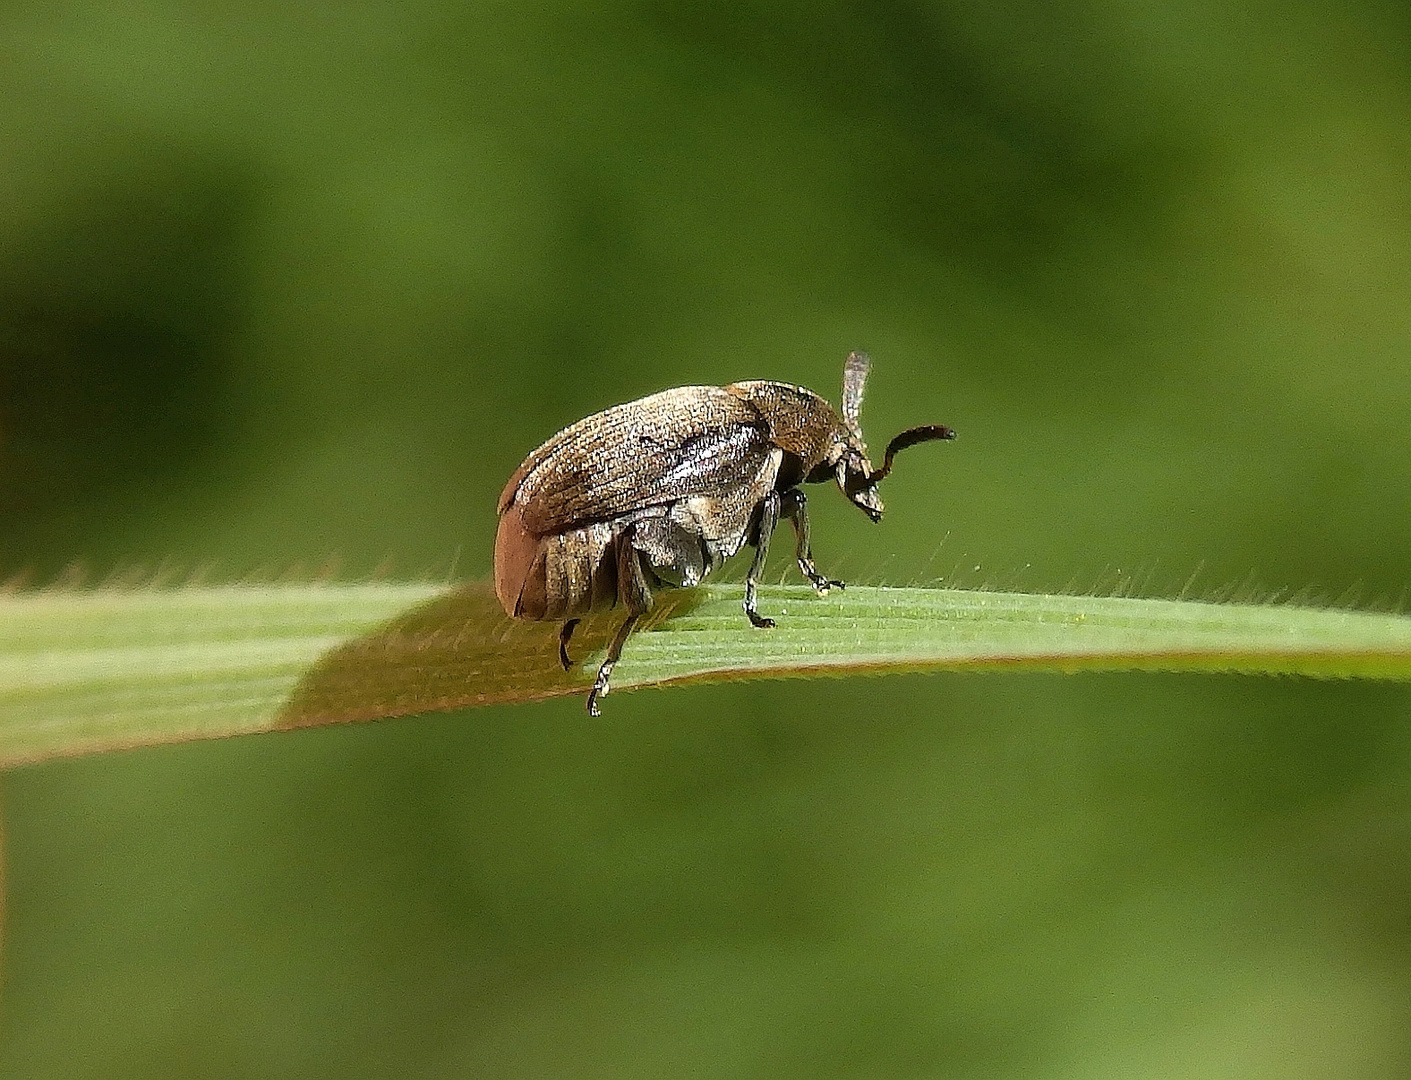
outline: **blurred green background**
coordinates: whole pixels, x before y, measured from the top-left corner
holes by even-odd
[[[49,580],[81,562],[91,575],[205,567],[217,579],[338,565],[340,577],[488,574],[499,486],[530,447],[585,413],[674,384],[776,377],[836,396],[843,355],[863,346],[876,362],[864,420],[875,445],[909,423],[949,422],[961,441],[903,458],[879,528],[824,488],[812,500],[820,567],[849,580],[1320,600],[1399,608],[1411,579],[1411,17],[1396,3],[733,3],[604,0],[601,4],[20,2],[0,12],[0,571]],[[4,778],[7,869],[0,1073],[17,1077],[1411,1077],[1411,691],[1400,686],[1204,677],[987,675],[715,686],[614,696],[597,722],[574,701],[117,754],[23,769]]]

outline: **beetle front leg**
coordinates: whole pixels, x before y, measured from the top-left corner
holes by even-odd
[[[760,519],[755,539],[756,553],[745,582],[744,610],[753,625],[758,628],[771,628],[776,625],[774,620],[759,615],[757,611],[757,584],[766,562],[771,534],[777,526],[780,508],[780,498],[778,493],[771,490],[761,502]]]
[[[609,693],[611,672],[620,658],[625,643],[640,616],[651,608],[652,596],[641,561],[643,555],[632,545],[630,535],[619,538],[617,564],[618,598],[628,610],[628,615],[618,629],[599,668],[594,685],[587,699],[587,710],[591,716],[601,716],[597,701]]]
[[[803,492],[797,489],[791,489],[781,494],[781,513],[791,521],[796,535],[796,558],[800,571],[810,582],[819,595],[826,595],[833,586],[841,590],[845,588],[844,582],[828,578],[818,572],[812,558],[810,539],[810,529],[806,509],[806,498]]]

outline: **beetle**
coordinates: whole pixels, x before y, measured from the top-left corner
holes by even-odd
[[[599,716],[598,700],[608,694],[610,675],[635,624],[652,606],[654,588],[694,586],[747,543],[756,549],[745,583],[744,612],[755,628],[776,625],[757,611],[757,585],[766,561],[770,538],[782,516],[793,523],[797,566],[820,596],[844,584],[821,575],[813,563],[805,496],[798,485],[834,480],[844,495],[877,523],[885,510],[876,485],[889,474],[898,451],[925,441],[954,439],[954,431],[942,425],[913,426],[890,440],[881,469],[871,467],[860,425],[860,411],[870,362],[866,353],[852,352],[844,365],[841,416],[824,398],[803,387],[775,381],[743,381],[722,387],[689,386],[670,389],[596,413],[562,430],[530,454],[508,480],[499,499],[494,565],[496,595],[508,617],[533,620],[564,619],[559,634],[559,660],[569,670],[568,644],[583,615],[622,604],[627,614],[614,635],[587,699],[588,713]]]

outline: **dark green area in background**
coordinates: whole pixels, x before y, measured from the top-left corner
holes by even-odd
[[[778,377],[836,396],[843,355],[867,347],[876,362],[863,421],[875,445],[910,423],[951,423],[961,440],[902,458],[877,527],[821,487],[811,501],[820,567],[854,581],[1264,595],[1402,605],[1411,573],[1411,20],[1395,5],[706,4],[186,4],[11,4],[0,27],[0,573],[213,566],[216,576],[342,560],[343,572],[488,574],[498,488],[534,444],[584,413],[674,384]],[[995,675],[728,686],[613,696],[596,722],[575,701],[114,755],[23,770],[5,778],[8,872],[0,1072],[17,1077],[1010,1077],[1385,1077],[1411,1074],[1411,692],[1402,687],[1205,677]]]

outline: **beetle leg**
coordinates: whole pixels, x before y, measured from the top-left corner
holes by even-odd
[[[641,561],[643,555],[632,545],[630,534],[619,538],[617,571],[619,597],[629,613],[618,629],[599,668],[595,682],[587,700],[587,710],[591,716],[600,716],[597,700],[609,693],[611,672],[620,658],[623,647],[637,620],[652,606],[652,596]]]
[[[762,499],[760,519],[755,539],[756,553],[745,583],[744,611],[753,625],[758,628],[770,628],[776,625],[774,620],[759,615],[757,611],[757,583],[765,565],[771,535],[777,525],[780,507],[780,498],[778,493],[772,490]]]
[[[569,641],[576,627],[582,621],[577,618],[567,620],[562,626],[559,635],[559,657],[564,670],[571,670],[572,664],[567,649]]]
[[[621,654],[624,644],[640,615],[632,612],[625,619],[618,629],[611,643],[606,657],[599,669],[594,685],[587,699],[587,709],[589,714],[596,717],[601,715],[597,702],[599,698],[606,696],[610,690],[609,682],[611,673]]]
[[[806,509],[806,496],[799,489],[791,489],[781,494],[781,513],[791,521],[796,535],[796,558],[800,571],[810,582],[819,595],[826,595],[831,588],[845,589],[845,585],[842,581],[830,579],[818,572],[812,558],[810,539],[810,529]]]

